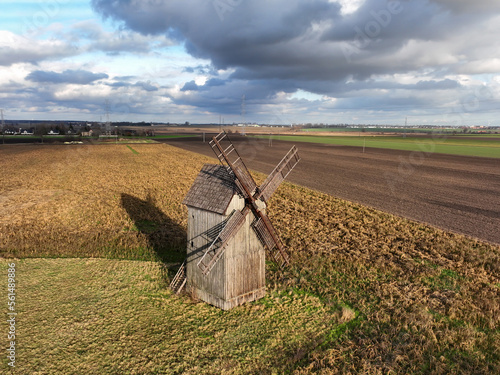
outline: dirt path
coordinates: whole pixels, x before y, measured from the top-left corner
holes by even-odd
[[[495,159],[436,154],[423,151],[419,153],[393,150],[367,148],[364,154],[361,148],[307,143],[297,143],[302,160],[287,179],[297,184],[318,190],[337,197],[377,208],[381,210],[431,224],[441,228],[469,235],[488,241],[500,244],[500,161]],[[233,136],[232,140],[248,167],[260,172],[269,173],[294,143],[282,141],[273,141],[271,148],[266,140]],[[199,138],[168,139],[165,143],[210,156],[214,156],[211,148]],[[210,139],[210,135],[206,135],[206,140]]]

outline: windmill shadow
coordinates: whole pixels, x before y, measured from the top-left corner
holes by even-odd
[[[186,255],[187,235],[186,230],[157,207],[154,199],[149,193],[145,201],[129,194],[121,193],[121,203],[134,223],[136,231],[145,235],[148,241],[148,245],[154,250],[160,260],[164,263],[178,263],[183,261]]]

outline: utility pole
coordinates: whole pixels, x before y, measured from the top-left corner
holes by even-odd
[[[110,112],[109,105],[109,101],[107,98],[105,101],[106,116],[105,133],[107,135],[111,135],[111,126],[109,112]]]
[[[245,115],[246,111],[245,104],[245,100],[246,98],[244,94],[242,97],[242,101],[241,108],[242,106],[241,112],[243,124],[243,135],[247,135],[245,133]]]
[[[2,109],[0,109],[1,115],[2,132],[3,145],[4,143],[5,145],[5,131],[4,114],[4,110]]]
[[[41,142],[43,145],[43,134],[44,128],[42,127],[40,135],[41,135]],[[36,121],[35,123],[35,130],[36,128]],[[31,126],[31,121],[30,123],[30,128]],[[34,119],[31,120],[34,122]]]

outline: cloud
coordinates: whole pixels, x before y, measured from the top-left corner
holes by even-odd
[[[158,91],[158,87],[153,84],[149,81],[145,82],[146,81],[138,81],[134,86],[142,88],[144,90],[149,92]]]
[[[149,53],[154,49],[160,47],[165,47],[173,45],[172,41],[166,37],[157,36],[153,38],[130,30],[120,29],[110,32],[103,30],[102,26],[93,20],[88,20],[75,23],[72,27],[70,32],[62,35],[62,37],[69,39],[84,46],[84,48],[90,51],[100,51],[105,52],[111,55],[117,55],[123,53],[136,53],[145,54]]]
[[[125,53],[147,54],[156,49],[170,46],[174,44],[170,39],[166,37],[157,36],[153,38],[133,31],[121,28],[110,32],[103,29],[103,26],[93,20],[85,20],[73,24],[68,28],[64,28],[55,32],[54,35],[57,39],[66,41],[71,44],[79,47],[80,51],[98,51],[107,53],[109,55],[117,55]]]
[[[492,12],[500,10],[500,3],[496,0],[477,0],[473,1],[467,0],[430,0],[432,3],[436,3],[444,8],[449,9],[457,13],[465,13],[467,14],[479,12]]]
[[[210,59],[217,69],[225,69],[230,66],[250,65],[261,66],[266,62],[269,53],[267,50],[283,45],[306,34],[313,24],[339,17],[340,5],[326,1],[314,0],[305,2],[296,0],[267,2],[262,0],[251,2],[232,2],[240,4],[230,8],[225,18],[221,21],[213,1],[175,1],[132,3],[125,1],[110,2],[96,0],[92,2],[94,9],[105,17],[123,22],[126,27],[146,35],[153,34],[171,33],[174,29],[183,37],[188,52],[195,57]],[[259,56],[253,52],[265,52]]]
[[[94,73],[89,71],[81,70],[66,70],[61,73],[50,71],[45,71],[37,70],[28,74],[26,77],[27,80],[39,83],[52,83],[57,84],[68,83],[73,84],[86,85],[98,80],[109,78],[108,74],[102,73]]]
[[[224,12],[221,18],[214,1],[199,0],[187,2],[178,0],[142,2],[93,0],[92,4],[95,10],[107,18],[122,22],[124,27],[148,35],[168,34],[174,31],[184,39],[186,49],[192,56],[210,59],[215,69],[234,69],[233,78],[250,80],[271,78],[309,82],[327,80],[333,82],[346,80],[351,78],[366,79],[377,75],[418,70],[433,64],[438,66],[446,55],[459,57],[470,46],[464,41],[459,42],[453,39],[465,33],[471,34],[470,25],[492,15],[487,11],[498,7],[494,2],[482,1],[481,15],[467,16],[468,2],[460,1],[458,6],[451,1],[439,0],[417,1],[367,0],[352,13],[342,14],[342,6],[334,1],[320,0],[303,1],[299,0],[253,1],[222,1]],[[433,59],[407,59],[408,44],[440,43],[447,40],[458,42],[436,50],[424,52],[433,55]],[[461,14],[450,14],[450,9]],[[195,68],[186,68],[193,72]]]
[[[222,79],[216,78],[210,78],[205,84],[205,86],[212,87],[217,86],[221,86],[225,85],[226,81]]]
[[[52,25],[37,36],[40,40],[31,40],[6,32],[0,32],[0,65],[9,67],[0,72],[0,83],[18,98],[50,107],[57,103],[94,112],[106,97],[116,98],[117,107],[126,108],[132,113],[163,113],[167,110],[188,117],[223,113],[236,117],[241,116],[241,97],[245,95],[248,114],[264,120],[268,118],[315,117],[325,121],[333,116],[359,117],[358,113],[384,113],[385,118],[401,117],[401,111],[426,114],[455,106],[462,111],[461,99],[476,95],[474,89],[487,86],[492,100],[500,95],[495,75],[500,75],[500,64],[494,53],[500,46],[500,3],[496,0],[478,0],[474,2],[462,0],[255,0],[144,0],[91,0],[92,8],[109,23],[100,24],[95,20],[84,20],[71,24]],[[24,94],[8,83],[10,79],[24,87]],[[83,96],[80,85],[88,85]],[[109,25],[117,27],[110,32]]]
[[[158,85],[149,81],[137,81],[136,83],[132,83],[118,80],[119,81],[105,83],[106,85],[115,89],[122,88],[132,88],[136,87],[148,92],[152,92],[160,90],[159,89]],[[117,80],[120,77],[116,77]]]
[[[419,81],[414,87],[415,89],[422,90],[445,90],[456,89],[461,87],[460,83],[456,81],[448,79],[444,79],[446,80],[438,81],[431,80],[429,81]]]
[[[196,66],[188,66],[183,68],[183,72],[192,73],[196,73],[202,75],[218,75],[218,73],[216,69],[215,70],[213,66],[207,65],[200,65]]]
[[[197,91],[199,88],[197,84],[196,84],[194,80],[191,81],[186,83],[185,83],[183,87],[182,86],[181,91]]]
[[[105,83],[109,86],[115,88],[126,87],[130,87],[133,85],[128,82],[120,81],[115,81],[117,82]]]
[[[193,80],[185,83],[183,87],[181,89],[182,92],[188,91],[209,90],[211,87],[222,86],[226,85],[227,81],[223,79],[216,78],[212,78],[208,80],[207,80],[204,85],[199,85]]]
[[[213,68],[185,67],[184,72],[202,75],[205,84],[198,80],[187,80],[171,97],[176,104],[214,113],[239,113],[242,93],[246,95],[248,112],[262,113],[272,106],[287,106],[292,103],[303,108],[305,114],[323,113],[305,104],[309,100],[293,98],[292,93],[303,91],[326,96],[319,107],[334,111],[379,110],[386,112],[408,111],[411,107],[428,114],[433,107],[439,110],[453,106],[469,93],[470,87],[461,84],[460,74],[467,72],[474,74],[500,72],[495,58],[484,61],[485,53],[500,47],[497,36],[500,31],[500,22],[495,13],[500,7],[499,1],[480,0],[473,2],[462,0],[368,0],[355,2],[326,0],[218,1],[193,0],[189,2],[179,0],[143,2],[92,0],[93,9],[105,18],[120,22],[122,27],[145,35],[172,36],[183,42],[188,53],[197,58],[209,59]]]
[[[27,63],[36,64],[45,60],[52,60],[75,55],[79,53],[78,49],[63,41],[53,40],[33,40],[4,30],[0,30],[0,66],[10,66],[17,63]]]

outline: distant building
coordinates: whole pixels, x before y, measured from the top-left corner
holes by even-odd
[[[88,130],[90,131],[82,131],[81,134],[82,137],[91,137],[93,133],[93,130]]]
[[[122,135],[125,136],[135,136],[137,135],[137,131],[132,129],[125,129],[122,131]]]

